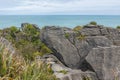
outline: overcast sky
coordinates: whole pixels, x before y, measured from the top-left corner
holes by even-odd
[[[76,15],[74,14],[79,15],[120,15],[120,0],[0,0],[0,14],[8,15],[12,14],[13,15]]]

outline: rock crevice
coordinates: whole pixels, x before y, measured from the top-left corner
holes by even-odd
[[[83,71],[84,73],[88,71],[90,71],[96,74],[97,79],[94,80],[112,80],[116,77],[114,74],[114,77],[110,71],[110,70],[115,67],[119,66],[120,61],[118,56],[120,56],[120,35],[119,30],[105,27],[97,25],[88,25],[76,32],[71,29],[63,27],[57,27],[53,26],[49,27],[49,26],[41,30],[41,39],[54,53],[57,58],[66,66],[72,69],[75,69]],[[82,80],[80,79],[72,79],[75,80]],[[120,77],[119,73],[118,74]]]

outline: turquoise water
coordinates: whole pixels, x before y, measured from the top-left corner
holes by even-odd
[[[21,23],[25,23],[26,22],[36,24],[41,27],[47,26],[49,25],[53,25],[65,27],[69,27],[72,28],[78,25],[83,25],[87,24],[91,21],[95,21],[99,24],[100,24],[110,27],[115,27],[119,25],[120,25],[120,15],[106,15],[108,16],[104,15],[0,15],[0,28],[7,28],[5,27],[15,26],[20,27],[21,25]]]

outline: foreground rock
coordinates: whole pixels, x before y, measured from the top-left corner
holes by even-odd
[[[82,70],[72,69],[67,67],[62,64],[54,55],[50,54],[46,55],[44,55],[44,56],[39,58],[39,60],[41,60],[46,63],[50,65],[51,65],[51,69],[54,71],[54,75],[59,79],[57,80],[85,80],[83,79],[87,80],[85,79],[94,80],[98,80],[95,73],[90,71],[84,72],[80,71]]]
[[[97,74],[99,77],[100,75],[99,79],[102,80],[116,80],[114,79],[118,78],[120,79],[119,75],[120,77],[120,45],[119,47],[117,46],[113,46],[111,47],[105,47],[95,48],[90,52],[86,58],[86,60],[87,60],[89,64],[91,64],[93,68]]]
[[[65,37],[65,30],[69,30],[71,29],[63,28],[49,27],[45,27],[47,28],[43,28],[45,29],[41,32],[44,32],[40,34],[42,34],[41,38],[44,43],[47,44],[48,48],[49,46],[51,50],[52,49],[55,54],[60,61],[66,65],[72,68],[78,68],[79,66],[79,64],[78,64],[81,59],[81,57],[78,53],[78,51],[76,47]],[[87,46],[87,43],[86,44]]]
[[[101,26],[90,26],[88,25],[84,27],[84,28],[77,32],[75,32],[72,30],[68,28],[63,28],[57,27],[51,26],[53,27],[45,27],[41,32],[41,40],[53,51],[55,56],[66,66],[73,69],[79,69],[78,71],[79,71],[79,75],[81,75],[80,73],[83,71],[87,74],[87,71],[89,71],[96,74],[97,80],[114,80],[117,76],[117,79],[120,75],[119,73],[116,73],[116,71],[119,72],[120,66],[119,68],[120,59],[119,61],[120,53],[120,46],[119,48],[120,42],[120,35],[119,30],[110,28],[108,28]],[[72,79],[74,80],[82,80],[78,78],[79,79]],[[72,80],[71,79],[67,79],[70,80]],[[74,73],[73,71],[72,73]],[[65,80],[67,80],[66,78]]]

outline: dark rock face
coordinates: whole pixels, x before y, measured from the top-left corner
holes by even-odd
[[[51,26],[53,27],[45,27],[41,32],[41,40],[53,51],[55,56],[64,64],[69,67],[75,69],[80,69],[83,71],[90,71],[95,72],[98,79],[99,80],[112,80],[120,76],[116,71],[119,72],[120,66],[119,68],[120,61],[119,56],[120,58],[120,46],[119,48],[120,42],[120,34],[119,30],[105,27],[96,25],[97,26],[89,25],[86,26],[78,32],[75,32],[68,28],[63,28],[57,27]],[[117,75],[113,75],[114,72]]]

